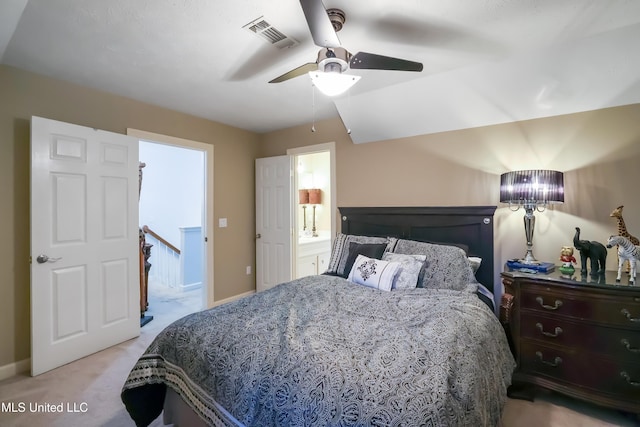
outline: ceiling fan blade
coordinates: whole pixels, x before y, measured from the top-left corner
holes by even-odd
[[[308,63],[298,67],[268,82],[271,83],[277,83],[285,81],[305,74],[311,71],[316,71],[318,68],[317,63]]]
[[[423,69],[423,64],[418,62],[411,61],[364,52],[358,52],[350,59],[350,68],[357,69],[372,69],[387,70],[412,71],[421,72]]]
[[[341,46],[339,39],[329,18],[326,10],[321,0],[299,0],[306,18],[310,32],[316,46],[336,48]]]

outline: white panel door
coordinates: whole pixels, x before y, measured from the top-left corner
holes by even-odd
[[[256,159],[256,291],[262,291],[281,283],[292,279],[292,257],[291,253],[292,225],[291,217],[292,161],[292,156],[278,156],[275,157]]]
[[[139,335],[140,331],[138,207],[138,140],[132,137],[41,118],[33,117],[31,123],[31,349],[32,376],[39,374]]]

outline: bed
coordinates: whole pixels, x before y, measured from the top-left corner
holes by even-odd
[[[334,239],[331,258],[326,274],[297,279],[242,299],[184,317],[162,331],[133,367],[122,389],[121,398],[136,425],[148,425],[162,413],[164,422],[176,425],[253,426],[497,426],[515,364],[503,330],[493,311],[493,206],[470,207],[428,207],[340,208],[341,231]]]

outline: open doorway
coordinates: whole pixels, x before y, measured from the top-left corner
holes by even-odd
[[[335,142],[327,143],[288,149],[286,155],[256,159],[256,240],[256,271],[256,288],[259,293],[286,280],[326,272],[331,243],[336,231],[337,206],[336,197]],[[318,157],[323,165],[322,172],[314,166],[311,175],[306,175],[310,169],[300,175],[295,171],[299,160],[304,164],[315,163],[316,156],[306,157],[306,155],[320,153]],[[309,201],[301,203],[299,190],[317,190],[313,199],[309,196]],[[313,204],[316,210],[316,237],[313,232]],[[304,230],[305,212],[309,229]],[[277,252],[270,249],[274,244],[279,246]],[[276,255],[268,256],[269,251]],[[309,186],[318,188],[303,188]]]
[[[204,192],[204,153],[196,150],[148,141],[139,140],[139,157],[142,174],[139,211],[139,223],[144,235],[148,252],[145,266],[147,278],[147,318],[163,317],[172,321],[186,314],[201,310],[204,304],[203,279],[202,211]]]
[[[332,241],[336,228],[335,214],[336,208],[335,167],[335,143],[327,143],[288,150],[287,154],[294,156],[295,170],[294,174],[293,221],[294,234],[293,249],[293,270],[294,278],[323,273],[327,268],[330,255]]]
[[[209,295],[213,296],[212,279],[212,243],[207,231],[213,229],[207,220],[207,210],[212,211],[207,189],[212,189],[212,182],[213,147],[206,144],[142,132],[129,130],[129,135],[139,136],[139,156],[142,174],[140,195],[139,222],[147,245],[151,245],[147,262],[147,316],[153,316],[153,322],[167,324],[179,318],[209,306]]]

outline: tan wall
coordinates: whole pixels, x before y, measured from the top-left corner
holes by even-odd
[[[0,201],[0,273],[0,367],[25,359],[30,358],[30,342],[29,203],[29,161],[30,119],[33,115],[125,134],[128,127],[208,143],[214,145],[214,214],[216,227],[214,231],[214,273],[215,299],[220,300],[255,289],[254,276],[245,275],[245,265],[255,265],[254,236],[254,160],[257,156],[257,134],[113,95],[46,78],[0,65]],[[229,226],[225,228],[217,228],[217,217],[227,217]]]
[[[635,188],[640,176],[640,104],[583,113],[360,145],[352,144],[339,118],[317,123],[315,133],[306,125],[258,136],[249,132],[123,98],[0,66],[0,201],[0,268],[3,278],[0,284],[0,367],[29,357],[29,120],[32,115],[123,133],[132,128],[215,144],[214,217],[229,217],[229,228],[215,228],[215,299],[220,300],[255,289],[254,277],[245,275],[245,265],[254,265],[254,158],[285,154],[288,148],[336,141],[337,193],[338,206],[499,205],[495,220],[496,272],[505,259],[523,255],[525,245],[521,211],[514,214],[498,202],[499,174],[514,169],[537,168],[557,169],[565,172],[566,204],[536,215],[535,252],[539,259],[556,261],[561,246],[570,244],[575,225],[581,227],[585,238],[603,241],[616,230],[609,214],[614,207],[624,203],[626,224],[633,235],[640,236],[640,198]],[[610,252],[608,267],[614,269],[615,256]]]
[[[514,213],[499,202],[499,175],[510,170],[523,169],[555,169],[565,172],[566,202],[543,213],[537,213],[534,240],[534,253],[538,259],[557,262],[561,245],[571,245],[576,225],[581,227],[583,239],[603,241],[616,232],[615,221],[608,215],[617,206],[623,203],[627,228],[636,236],[640,236],[640,194],[637,189],[640,178],[640,104],[576,114],[365,144],[352,144],[339,119],[316,123],[316,132],[312,133],[307,125],[261,135],[261,156],[282,155],[289,148],[336,141],[337,206],[498,205],[494,227],[496,250],[495,270],[499,272],[505,259],[523,256],[526,248],[522,210]],[[609,269],[616,269],[616,255],[611,250],[606,264]]]

